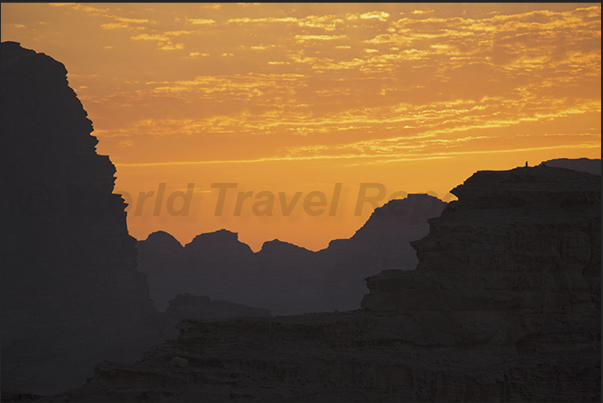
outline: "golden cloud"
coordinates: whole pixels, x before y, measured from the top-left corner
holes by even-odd
[[[168,44],[160,45],[159,49],[164,50],[179,50],[184,48],[184,44],[179,43],[175,44],[169,43]]]
[[[348,35],[295,35],[295,38],[298,43],[302,43],[308,41],[326,41],[337,40],[346,39]]]
[[[193,31],[180,30],[178,31],[168,31],[164,32],[164,35],[177,37],[182,35],[186,35],[194,33]]]
[[[148,34],[144,33],[136,36],[133,36],[129,39],[136,40],[145,40],[160,41],[169,42],[170,38],[167,36],[159,34]]]
[[[191,19],[187,18],[187,21],[192,24],[195,25],[209,25],[217,23],[214,20],[210,19]]]
[[[104,29],[126,29],[130,27],[126,24],[122,23],[104,23],[106,24],[101,24],[101,28]]]
[[[294,17],[279,17],[257,18],[253,18],[246,17],[242,18],[227,19],[227,23],[244,24],[254,23],[277,22],[296,23],[300,20]]]
[[[134,23],[138,24],[149,23],[154,23],[154,21],[150,21],[147,19],[137,19],[127,18],[116,16],[110,16],[113,18],[118,21],[126,23]]]
[[[374,12],[369,12],[359,15],[360,19],[377,19],[381,21],[386,21],[389,17],[390,16],[388,13],[379,11],[372,11]]]

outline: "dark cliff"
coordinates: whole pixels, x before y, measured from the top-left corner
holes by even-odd
[[[451,192],[460,199],[449,204],[440,217],[430,219],[430,235],[412,244],[417,250],[420,263],[415,271],[382,273],[368,279],[369,294],[363,299],[362,307],[379,314],[419,315],[429,310],[430,320],[435,327],[452,329],[449,333],[442,333],[442,338],[452,343],[494,343],[510,347],[520,353],[550,349],[555,345],[600,343],[601,243],[601,191],[600,176],[561,168],[519,168],[509,171],[479,171]]]
[[[2,387],[32,391],[60,390],[80,384],[91,371],[91,365],[103,359],[133,359],[148,344],[159,340],[155,324],[156,312],[150,299],[144,274],[136,271],[136,240],[128,234],[124,200],[113,192],[116,169],[107,156],[97,155],[95,146],[99,141],[91,134],[93,127],[74,91],[69,87],[64,65],[46,55],[22,48],[18,43],[6,42],[1,44],[2,70],[2,127],[0,148],[1,180],[1,267]]]

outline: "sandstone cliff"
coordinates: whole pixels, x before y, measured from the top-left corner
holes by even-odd
[[[364,309],[352,312],[285,317],[227,320],[213,322],[185,319],[179,322],[180,336],[148,351],[141,360],[133,364],[102,363],[97,365],[95,378],[82,388],[44,399],[48,401],[311,401],[322,402],[345,401],[492,401],[558,401],[595,402],[601,399],[600,297],[601,293],[600,176],[557,168],[537,167],[497,172],[478,172],[452,191],[460,200],[449,204],[439,218],[430,219],[430,234],[413,244],[419,255],[419,266],[413,271],[389,270],[366,279],[370,291],[362,303]]]
[[[1,275],[2,388],[41,392],[56,391],[81,384],[92,372],[90,366],[102,359],[135,359],[146,346],[160,340],[156,320],[156,312],[149,297],[144,274],[136,271],[136,240],[128,235],[124,200],[113,192],[115,168],[107,156],[97,155],[95,147],[98,140],[92,135],[92,124],[73,90],[68,85],[65,66],[48,56],[25,49],[14,41],[1,44],[2,70],[2,125],[0,150],[1,178],[1,228],[0,251],[2,260]]]

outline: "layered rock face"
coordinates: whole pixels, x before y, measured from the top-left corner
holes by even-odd
[[[552,357],[546,352],[537,352],[523,357],[476,346],[462,349],[441,346],[432,340],[417,344],[412,341],[418,331],[433,332],[428,322],[418,328],[406,330],[399,317],[378,317],[366,312],[333,314],[315,314],[267,319],[243,319],[214,322],[184,320],[179,323],[180,337],[153,348],[134,364],[104,362],[97,365],[95,377],[86,386],[41,401],[91,401],[114,402],[138,401],[177,402],[203,401],[220,402],[243,401],[296,402],[427,402],[440,401],[461,402],[546,401],[600,402],[600,351],[594,346],[584,349],[569,349]]]
[[[507,401],[558,401],[595,402],[601,400],[600,295],[601,254],[600,221],[600,176],[556,168],[537,167],[498,172],[478,172],[452,192],[460,199],[448,205],[440,217],[430,220],[430,235],[413,244],[419,255],[419,266],[413,271],[389,270],[367,279],[370,292],[362,302],[364,310],[286,317],[228,320],[213,322],[185,319],[179,322],[180,336],[150,350],[135,364],[102,363],[97,366],[95,378],[80,389],[45,399],[49,401],[318,401],[463,401],[484,402]]]
[[[447,335],[452,343],[481,342],[515,346],[520,352],[543,348],[546,343],[600,342],[601,233],[600,192],[600,176],[559,168],[537,167],[500,172],[480,171],[452,191],[460,200],[449,204],[440,217],[429,220],[430,232],[424,239],[412,243],[417,250],[420,262],[416,270],[411,272],[388,272],[366,279],[370,292],[362,302],[363,308],[379,313],[411,314],[430,310],[430,319],[437,328],[456,329]]]
[[[428,233],[427,218],[439,216],[446,203],[427,194],[412,194],[404,199],[391,201],[374,212],[365,224],[352,238],[332,241],[327,248],[316,253],[280,240],[266,241],[259,252],[254,253],[249,246],[239,241],[236,233],[225,230],[199,235],[183,248],[171,235],[161,231],[150,235],[147,240],[138,242],[139,269],[148,274],[151,294],[159,310],[165,309],[168,301],[176,294],[185,292],[268,309],[277,314],[293,314],[358,309],[360,301],[365,292],[364,278],[385,269],[413,270],[418,260],[410,242],[419,239]]]
[[[1,178],[1,283],[2,387],[37,392],[60,390],[80,384],[91,374],[91,366],[101,359],[127,359],[136,357],[146,344],[159,341],[154,324],[156,312],[150,299],[144,274],[136,271],[136,240],[128,235],[124,202],[120,195],[113,194],[115,168],[108,157],[96,154],[97,139],[91,135],[92,124],[73,90],[68,85],[65,66],[50,57],[21,47],[18,43],[6,42],[2,45],[2,125],[0,150]]]

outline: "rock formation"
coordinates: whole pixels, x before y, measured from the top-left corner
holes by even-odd
[[[56,391],[81,384],[91,373],[92,365],[102,359],[135,359],[147,345],[161,341],[156,324],[156,312],[149,297],[144,274],[136,271],[136,240],[128,235],[124,200],[113,192],[115,168],[108,157],[96,154],[97,139],[91,135],[92,124],[73,90],[68,85],[64,65],[43,54],[23,48],[16,42],[4,42],[1,46],[2,125],[0,151],[1,177],[1,292],[2,388],[39,392]]]
[[[480,171],[452,191],[459,199],[449,204],[439,218],[430,219],[430,235],[414,243],[420,262],[414,271],[389,270],[368,278],[369,294],[362,300],[363,310],[287,317],[224,320],[213,322],[185,319],[179,322],[180,336],[153,348],[134,364],[100,363],[93,379],[82,388],[44,399],[48,401],[278,401],[459,401],[557,401],[596,402],[601,400],[601,282],[601,189],[600,176],[558,168],[536,167],[496,172]]]
[[[249,294],[249,281],[255,265],[255,256],[250,247],[238,240],[238,234],[224,230],[199,235],[183,248],[183,264],[180,268],[180,282],[185,278],[189,288],[185,291],[198,295],[207,295],[213,299],[226,300],[247,305],[258,306],[244,296]]]
[[[561,158],[544,161],[540,164],[549,167],[557,167],[569,169],[577,171],[587,172],[593,174],[597,175],[601,175],[601,159],[594,159],[582,158],[576,159]]]
[[[374,212],[365,224],[352,238],[332,241],[326,249],[316,252],[277,240],[266,242],[256,254],[245,244],[239,241],[236,233],[225,230],[199,235],[183,248],[172,236],[162,231],[151,234],[146,241],[138,241],[139,269],[148,274],[151,293],[158,309],[163,310],[174,294],[186,292],[268,309],[277,314],[296,314],[325,311],[357,309],[365,292],[364,278],[385,269],[413,270],[417,262],[416,254],[410,245],[411,241],[419,239],[428,233],[427,218],[439,216],[446,203],[436,198],[425,194],[412,194],[404,199],[391,201]]]

